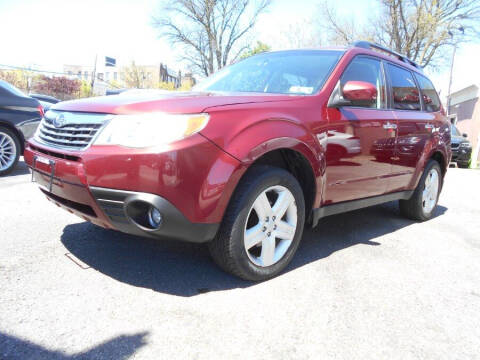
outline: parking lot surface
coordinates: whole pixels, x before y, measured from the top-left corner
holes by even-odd
[[[27,168],[22,162],[15,173],[0,180],[0,359],[11,359],[291,359],[480,359],[480,170],[449,169],[436,218],[424,223],[417,223],[401,218],[396,202],[322,219],[316,229],[306,231],[295,259],[284,274],[267,282],[251,283],[239,280],[220,271],[210,260],[206,246],[139,238],[99,228],[83,221],[49,203],[30,179]]]

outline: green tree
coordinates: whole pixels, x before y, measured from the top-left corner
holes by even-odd
[[[141,73],[141,69],[136,65],[134,61],[132,61],[132,63],[128,66],[123,67],[122,72],[124,75],[124,80],[126,87],[131,88],[143,88],[144,82],[144,81],[143,77]]]
[[[5,81],[27,93],[29,92],[32,80],[34,77],[33,73],[23,70],[0,70],[0,79]]]
[[[244,59],[260,53],[267,52],[271,50],[271,47],[268,45],[260,41],[257,41],[257,44],[252,48],[242,53],[242,56],[241,54],[240,59]]]
[[[175,84],[172,82],[157,82],[154,87],[158,89],[166,90],[170,90],[171,91],[175,90]]]
[[[81,84],[79,92],[79,97],[82,98],[90,97],[91,95],[91,85],[90,81],[81,80]]]

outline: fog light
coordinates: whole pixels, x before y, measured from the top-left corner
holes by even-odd
[[[155,229],[159,227],[160,227],[161,224],[163,219],[162,220],[162,216],[159,210],[156,208],[152,206],[151,206],[148,212],[148,220],[151,227]]]

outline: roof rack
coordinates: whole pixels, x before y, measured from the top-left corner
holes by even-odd
[[[395,51],[378,44],[369,42],[367,41],[357,41],[352,44],[353,47],[357,47],[372,50],[379,50],[380,52],[384,52],[390,55],[392,55],[396,57],[401,61],[406,63],[420,70],[423,70],[423,67],[415,62],[411,60],[406,56],[399,53]]]

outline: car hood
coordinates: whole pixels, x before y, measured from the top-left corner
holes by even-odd
[[[451,137],[451,143],[457,144],[462,143],[464,142],[469,143],[468,139],[464,138],[466,137],[453,135]]]
[[[88,112],[118,114],[129,114],[158,111],[172,113],[197,113],[205,111],[210,108],[221,106],[239,104],[294,100],[299,98],[299,95],[294,95],[254,93],[223,93],[201,92],[173,92],[166,94],[152,94],[118,95],[98,97],[62,102],[52,106],[52,109],[63,111]]]

